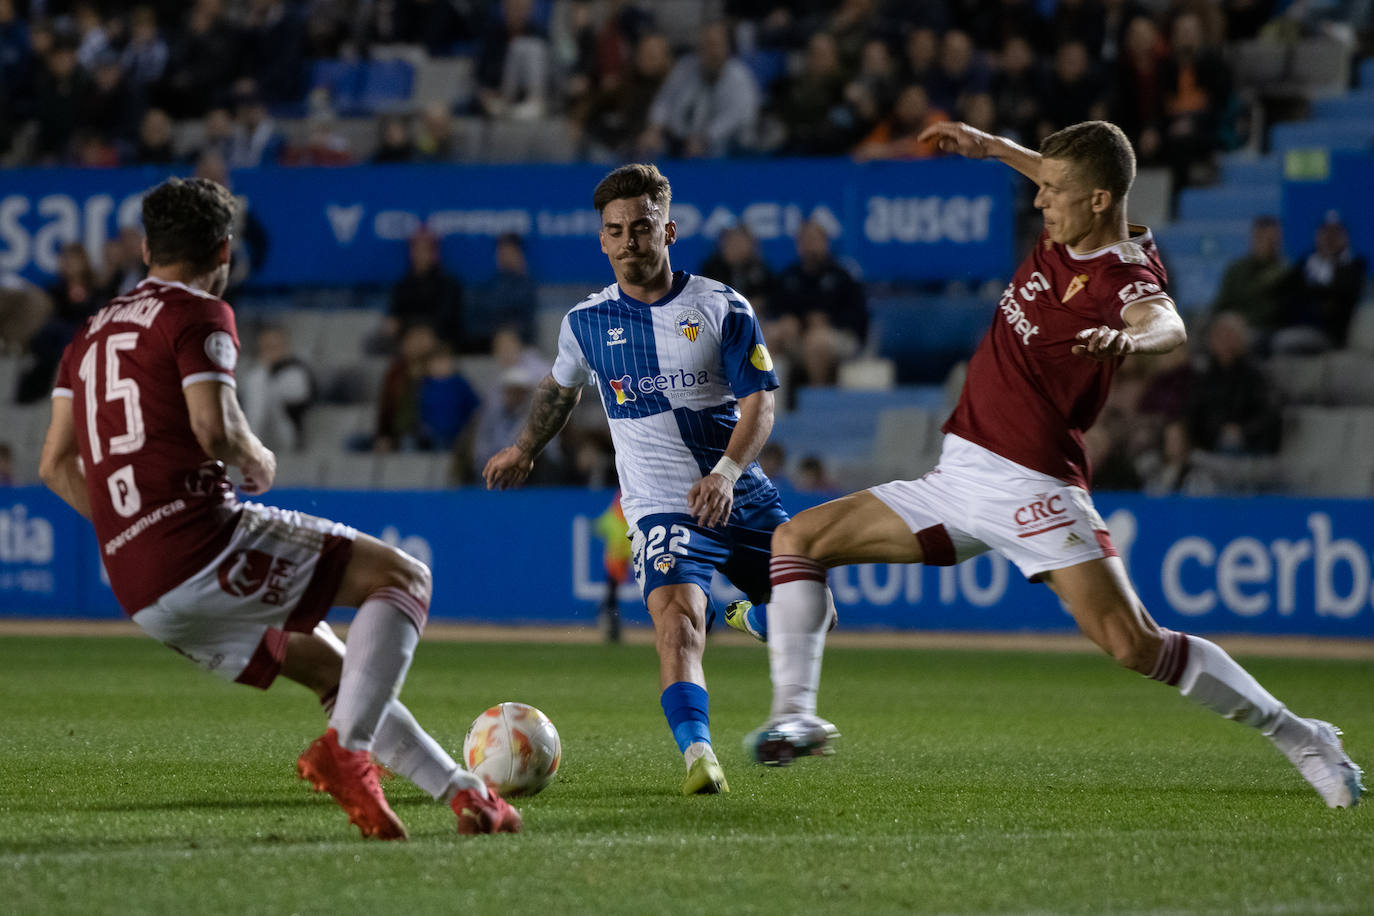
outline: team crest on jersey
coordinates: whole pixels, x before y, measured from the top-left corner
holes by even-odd
[[[227,371],[232,371],[235,367],[237,360],[237,349],[231,336],[226,332],[217,330],[208,335],[204,342],[204,349],[210,360],[217,366]]]
[[[1061,298],[1061,302],[1066,302],[1085,287],[1089,279],[1089,275],[1085,274],[1079,274],[1074,277]]]
[[[633,381],[631,377],[627,375],[620,378],[608,380],[608,383],[615,395],[617,405],[622,405],[637,399],[633,389]]]
[[[675,565],[675,556],[669,553],[664,553],[657,557],[653,562],[654,567],[659,573],[664,574],[668,573]]]
[[[1138,243],[1130,241],[1123,241],[1116,247],[1116,251],[1121,261],[1134,264],[1146,264],[1148,260],[1143,248]]]
[[[677,314],[677,324],[684,337],[693,342],[697,341],[704,319],[700,312],[693,308]]]
[[[607,328],[607,337],[606,346],[622,345],[627,343],[627,339],[624,336],[624,331],[623,327]]]
[[[756,344],[750,352],[750,363],[757,369],[761,371],[770,371],[773,367],[773,363],[770,355],[766,347],[762,344]]]

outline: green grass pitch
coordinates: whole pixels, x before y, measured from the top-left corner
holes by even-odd
[[[294,758],[324,727],[319,709],[304,689],[283,682],[266,694],[220,683],[148,639],[6,638],[0,642],[0,911],[8,914],[509,913],[1366,913],[1374,911],[1374,811],[1329,811],[1266,740],[1094,655],[835,649],[826,654],[822,711],[845,732],[837,755],[772,770],[747,763],[739,740],[767,711],[767,661],[763,647],[715,644],[706,653],[717,747],[734,791],[721,797],[680,797],[682,765],[658,707],[656,660],[650,647],[423,643],[403,696],[430,731],[455,750],[471,717],[493,702],[515,699],[541,706],[560,729],[565,757],[558,779],[541,796],[520,802],[527,829],[521,836],[457,837],[452,814],[400,779],[387,792],[413,835],[409,843],[362,842],[339,809],[294,778]],[[1246,659],[1259,679],[1300,713],[1327,717],[1346,729],[1348,750],[1367,766],[1374,764],[1374,662]]]

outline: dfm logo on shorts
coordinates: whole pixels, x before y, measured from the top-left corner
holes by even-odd
[[[234,551],[218,566],[217,575],[220,586],[227,594],[237,597],[249,597],[262,590],[261,600],[263,604],[280,605],[284,603],[291,578],[297,568],[294,562],[252,549]]]
[[[609,379],[608,383],[615,395],[617,405],[622,405],[637,400],[636,390],[643,394],[663,393],[668,397],[680,396],[686,394],[688,390],[706,384],[709,380],[709,372],[704,369],[696,372],[680,369],[666,374],[640,377],[636,380],[627,375],[614,379]]]

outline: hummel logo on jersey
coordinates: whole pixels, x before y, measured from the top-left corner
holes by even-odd
[[[617,379],[608,380],[608,383],[615,394],[617,405],[623,405],[629,401],[637,400],[633,388],[633,381],[631,377],[627,375]]]
[[[1083,539],[1074,532],[1070,532],[1067,536],[1062,546],[1064,550],[1067,549],[1083,545],[1085,543]]]
[[[623,327],[607,328],[607,337],[606,346],[622,345],[628,342],[624,335],[624,331]]]

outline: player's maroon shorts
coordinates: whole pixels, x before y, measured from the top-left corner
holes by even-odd
[[[135,622],[150,635],[207,670],[227,679],[266,689],[275,680],[285,654],[288,631],[311,632],[327,615],[351,556],[356,530],[344,525],[291,510],[245,503],[229,545],[204,569],[132,616]]]

